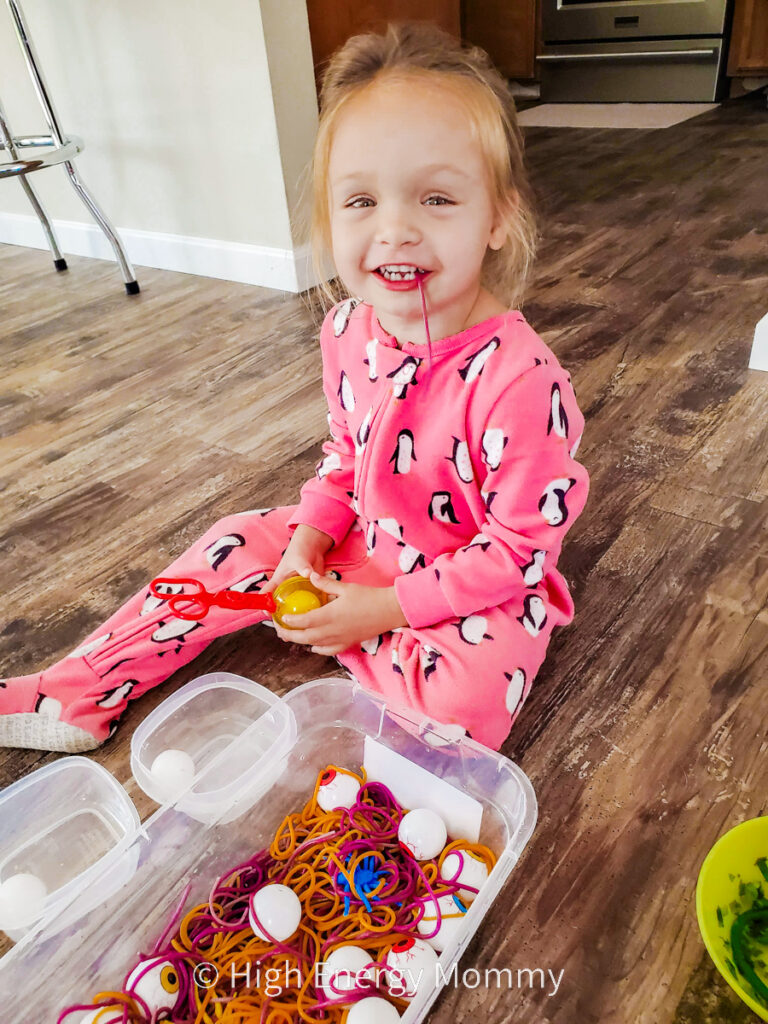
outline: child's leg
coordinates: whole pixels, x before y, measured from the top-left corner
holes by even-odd
[[[401,628],[339,655],[338,659],[363,687],[443,723],[464,728],[475,740],[497,750],[506,738],[529,692],[534,678],[544,659],[552,628],[566,618],[548,600],[543,587],[526,593],[527,603],[511,601],[463,619],[455,618],[425,629]]]
[[[95,748],[112,733],[129,699],[135,699],[198,655],[214,638],[263,620],[268,614],[257,610],[234,611],[213,607],[202,621],[194,622],[170,615],[166,602],[153,598],[147,588],[135,595],[69,655],[42,673],[0,681],[0,745],[73,752]],[[286,525],[294,507],[235,514],[220,521],[158,576],[197,578],[207,590],[234,589],[256,592],[274,569],[290,537]]]

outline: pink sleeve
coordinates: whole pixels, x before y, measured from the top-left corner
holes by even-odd
[[[565,534],[581,512],[588,493],[588,471],[573,458],[585,424],[568,377],[554,360],[536,366],[517,378],[494,404],[478,432],[485,474],[480,491],[487,512],[479,533],[465,547],[438,556],[428,567],[398,577],[393,586],[409,626],[417,629],[454,616],[464,617],[528,592],[556,565]]]
[[[301,490],[299,504],[287,525],[291,530],[300,524],[310,525],[330,535],[337,546],[346,535],[357,517],[351,505],[354,482],[354,442],[348,431],[345,414],[339,398],[340,380],[336,349],[344,342],[334,337],[333,326],[334,307],[325,317],[320,334],[320,340],[323,363],[323,388],[329,410],[330,439],[323,443],[324,458],[315,467],[315,476],[305,483]]]

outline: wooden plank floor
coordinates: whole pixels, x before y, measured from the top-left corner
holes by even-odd
[[[766,722],[768,661],[768,374],[746,370],[754,325],[768,307],[768,115],[757,95],[660,132],[530,129],[527,151],[541,205],[543,246],[526,314],[571,372],[588,425],[580,456],[593,474],[590,504],[568,538],[562,564],[578,605],[575,624],[555,636],[549,659],[504,751],[530,775],[540,802],[540,821],[523,859],[462,960],[462,967],[564,971],[558,990],[448,988],[429,1019],[439,1024],[459,1018],[523,1024],[704,1024],[755,1020],[710,965],[697,930],[693,896],[699,865],[717,837],[742,819],[768,813]],[[0,602],[0,675],[33,671],[57,659],[214,521],[228,512],[292,501],[311,470],[326,429],[314,315],[302,297],[165,272],[141,270],[142,295],[126,299],[114,265],[73,258],[69,274],[55,275],[45,253],[0,245],[0,547],[4,584]],[[285,646],[268,630],[226,637],[160,688],[132,704],[115,738],[92,756],[124,783],[143,816],[154,807],[130,779],[129,740],[136,725],[183,682],[215,667],[257,678],[279,693],[336,668],[332,661]],[[58,756],[0,751],[0,784],[5,785]]]

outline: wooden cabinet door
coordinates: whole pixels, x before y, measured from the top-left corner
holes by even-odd
[[[760,75],[768,73],[768,0],[735,0],[733,23],[727,71],[730,76]]]
[[[368,30],[384,28],[389,21],[404,20],[431,21],[459,38],[461,31],[460,0],[365,0],[308,0],[307,7],[314,64],[317,79],[329,56],[351,36]]]
[[[537,32],[537,0],[465,0],[465,20],[464,33],[466,40],[486,50],[496,66],[507,78],[530,79],[536,77],[535,59]]]

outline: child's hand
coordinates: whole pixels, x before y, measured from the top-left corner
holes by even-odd
[[[394,587],[374,587],[338,581],[313,572],[309,579],[317,588],[332,596],[329,602],[322,607],[300,615],[286,615],[283,620],[293,628],[283,629],[276,624],[277,634],[284,640],[311,646],[312,652],[328,655],[338,654],[353,645],[374,638],[379,634],[407,624],[395,594]]]
[[[300,524],[296,528],[286,549],[272,576],[262,589],[263,593],[271,592],[281,581],[296,574],[308,577],[312,571],[320,573],[324,572],[324,555],[333,543],[332,538],[327,534],[311,526]]]

